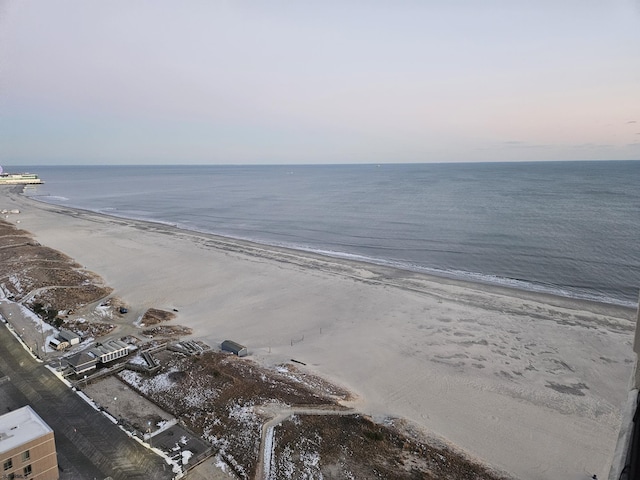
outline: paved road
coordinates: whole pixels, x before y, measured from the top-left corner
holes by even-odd
[[[130,438],[103,415],[95,410],[61,382],[47,369],[31,357],[11,334],[4,324],[0,322],[0,377],[9,377],[9,381],[0,382],[0,413],[29,404],[54,431],[62,480],[69,479],[101,479],[111,476],[114,480],[137,479],[171,479],[173,474],[169,465],[160,457]]]

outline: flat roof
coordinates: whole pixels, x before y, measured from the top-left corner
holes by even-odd
[[[37,414],[31,407],[27,405],[0,416],[0,454],[13,449],[25,443],[38,438],[53,431]]]
[[[103,344],[95,346],[89,351],[99,356],[117,352],[124,350],[129,350],[129,345],[121,341],[117,340],[111,340]]]

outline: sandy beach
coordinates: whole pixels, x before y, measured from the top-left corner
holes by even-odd
[[[130,308],[132,322],[149,307],[178,310],[174,323],[193,328],[193,336],[217,348],[222,340],[233,339],[246,345],[253,359],[268,366],[293,359],[306,363],[306,369],[354,392],[353,407],[376,418],[403,417],[432,436],[465,450],[470,456],[521,479],[583,479],[606,476],[618,434],[620,409],[627,398],[627,387],[632,368],[632,338],[636,314],[630,309],[438,278],[383,267],[334,259],[179,230],[170,226],[120,219],[36,202],[6,189],[0,192],[0,208],[19,209],[21,213],[8,216],[7,220],[32,233],[39,242],[66,254],[102,278]]]

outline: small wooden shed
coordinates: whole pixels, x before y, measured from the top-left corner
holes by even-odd
[[[240,344],[231,340],[226,340],[221,343],[221,348],[223,351],[227,351],[235,354],[240,357],[246,356],[248,354],[247,347]]]
[[[60,351],[64,350],[69,347],[69,343],[66,341],[56,338],[52,338],[49,340],[50,346],[51,346],[57,350]]]

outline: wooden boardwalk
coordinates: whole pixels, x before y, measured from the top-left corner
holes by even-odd
[[[2,323],[0,323],[0,377],[7,376],[10,380],[0,384],[0,409],[1,413],[29,404],[54,431],[60,469],[60,479],[87,479],[111,477],[115,480],[136,479],[170,479],[174,477],[171,467],[158,455],[129,437],[124,432],[101,413],[95,410],[58,379],[42,364],[35,361],[23,348]]]

